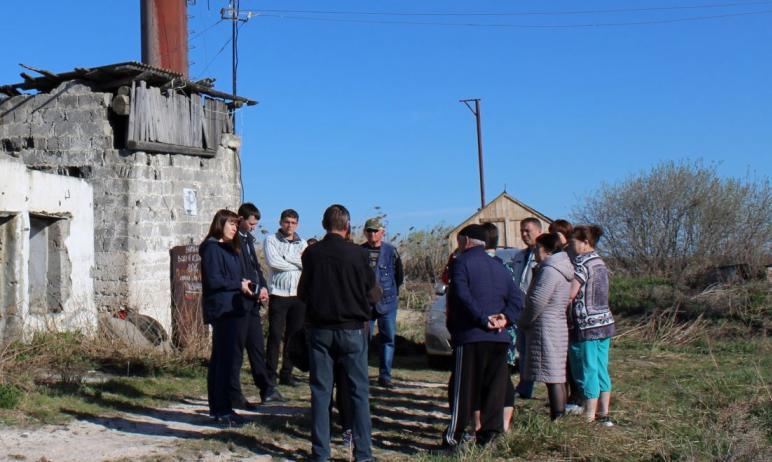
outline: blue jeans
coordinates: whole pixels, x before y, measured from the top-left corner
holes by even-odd
[[[377,321],[378,328],[378,340],[380,364],[379,367],[379,379],[390,381],[391,379],[392,366],[395,349],[396,325],[397,310],[395,309],[385,314],[380,314],[374,320],[370,321],[370,332],[372,336],[374,330],[374,326]]]
[[[371,446],[371,424],[369,402],[369,390],[367,368],[367,340],[364,329],[348,330],[311,328],[308,333],[309,341],[312,430],[312,461],[327,461],[330,457],[330,417],[329,406],[332,395],[334,363],[340,364],[349,387],[353,412],[353,433],[355,449],[355,457],[358,462],[372,459]]]
[[[519,366],[519,376],[520,378],[516,390],[517,394],[524,398],[531,398],[533,393],[534,383],[533,381],[524,380],[526,349],[526,341],[524,332],[523,332],[518,329],[516,339],[519,358],[518,364]]]

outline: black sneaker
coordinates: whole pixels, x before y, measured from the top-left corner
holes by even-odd
[[[378,382],[377,382],[380,387],[391,389],[395,387],[393,383],[390,379],[382,378],[378,378]]]
[[[290,374],[291,375],[282,375],[279,380],[279,383],[282,385],[291,386],[295,386],[299,385],[299,381],[296,379]]]
[[[233,428],[240,427],[247,423],[246,419],[232,411],[231,413],[219,416],[215,416],[215,422],[225,427],[229,427]]]
[[[262,396],[262,404],[273,403],[280,403],[288,400],[282,396],[278,389],[274,389]]]
[[[245,399],[242,403],[238,403],[234,405],[233,404],[233,408],[238,409],[255,412],[259,409],[259,406],[256,404],[246,400]]]

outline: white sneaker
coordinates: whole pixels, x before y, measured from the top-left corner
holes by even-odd
[[[585,411],[584,410],[583,406],[581,406],[572,403],[566,404],[565,408],[565,412],[568,414],[574,414],[576,415],[581,414]]]
[[[606,427],[611,427],[615,426],[615,425],[609,416],[601,416],[596,420],[601,426]]]

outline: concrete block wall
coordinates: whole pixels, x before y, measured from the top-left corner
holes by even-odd
[[[126,118],[110,117],[111,94],[94,91],[82,82],[70,81],[47,93],[32,96],[24,95],[0,101],[0,160],[4,156],[20,160],[30,169],[82,178],[93,187],[94,247],[95,262],[92,274],[95,305],[101,311],[130,310],[153,317],[171,334],[170,247],[201,242],[216,211],[221,208],[237,209],[240,200],[241,188],[238,155],[239,141],[234,135],[224,135],[215,157],[207,158],[177,154],[155,154],[114,148],[115,123],[125,123]],[[197,191],[197,215],[187,215],[183,205],[183,188]]]
[[[94,264],[93,229],[93,188],[85,180],[29,170],[22,163],[0,156],[0,171],[4,180],[0,183],[0,211],[15,218],[4,226],[9,227],[3,235],[4,245],[11,242],[13,247],[5,249],[3,257],[13,259],[3,268],[12,272],[13,285],[8,283],[8,274],[4,275],[3,303],[0,307],[0,340],[21,336],[27,338],[36,331],[79,329],[85,333],[94,332],[97,322],[97,312],[94,301],[93,281],[90,274]],[[59,301],[61,310],[47,311],[31,305],[29,270],[30,246],[30,214],[54,216],[67,220],[69,233],[63,240],[64,252],[67,260],[69,286],[64,299]]]

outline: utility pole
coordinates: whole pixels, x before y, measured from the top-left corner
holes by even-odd
[[[221,9],[221,19],[226,20],[230,20],[232,24],[232,35],[231,39],[232,51],[232,95],[234,100],[232,107],[232,114],[234,134],[236,130],[236,121],[235,114],[237,105],[235,100],[237,96],[237,79],[238,57],[238,27],[240,19],[239,0],[230,0],[228,8]]]
[[[231,38],[232,46],[232,92],[234,99],[237,95],[237,69],[238,63],[237,48],[239,8],[239,0],[231,0],[232,26],[232,40]]]
[[[477,136],[478,156],[480,187],[481,209],[485,207],[486,203],[485,198],[484,175],[483,162],[483,153],[482,142],[481,127],[480,104],[480,98],[470,99],[458,100],[467,106],[474,115],[476,119],[476,130]],[[474,108],[469,104],[474,101]]]

